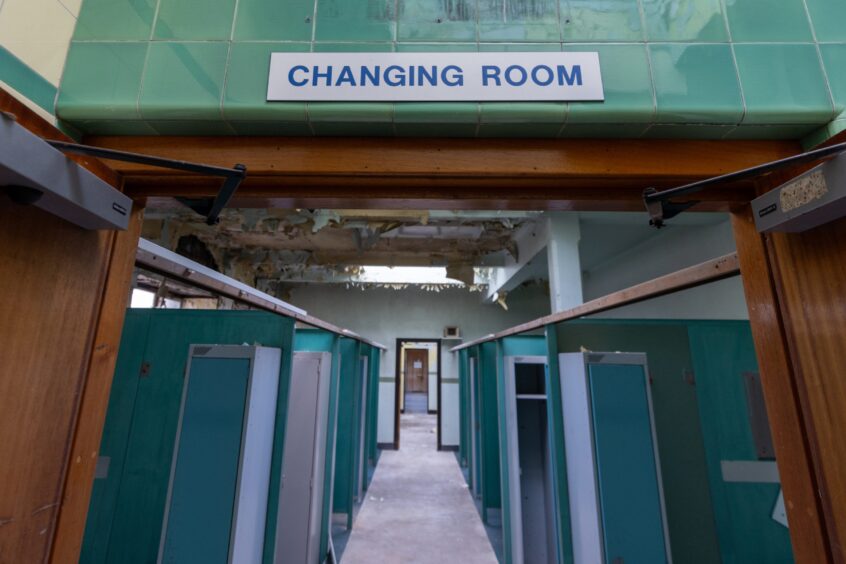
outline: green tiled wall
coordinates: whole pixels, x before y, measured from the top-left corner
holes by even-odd
[[[846,0],[284,0],[84,0],[57,101],[58,117],[93,134],[347,135],[497,137],[794,138],[814,145],[846,127]],[[272,51],[306,52],[313,51],[355,52],[599,51],[607,100],[601,103],[270,103],[265,101],[269,56]]]

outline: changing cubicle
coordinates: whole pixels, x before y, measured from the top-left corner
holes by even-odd
[[[789,535],[780,505],[780,491],[749,325],[743,321],[578,320],[545,327],[545,335],[510,337],[483,342],[465,349],[460,360],[462,432],[459,459],[464,466],[472,496],[493,472],[483,452],[492,421],[495,425],[501,493],[503,562],[689,562],[699,564],[727,562],[792,562]],[[497,417],[480,417],[478,411],[484,411],[485,378],[499,379]],[[493,353],[493,377],[481,349]],[[592,476],[594,497],[570,499],[589,491]],[[545,410],[548,426],[542,431],[537,424]],[[636,354],[609,353],[592,356],[603,351],[631,351]],[[532,502],[543,494],[545,505]],[[546,366],[542,384],[539,366]],[[580,360],[566,366],[568,357]],[[581,393],[572,388],[581,381]]]
[[[339,500],[362,499],[377,459],[376,418],[379,348],[323,330],[296,328],[291,318],[255,311],[179,310],[128,310],[105,426],[80,562],[88,564],[170,562],[234,562],[249,564],[318,564],[325,561],[331,551],[331,518]]]

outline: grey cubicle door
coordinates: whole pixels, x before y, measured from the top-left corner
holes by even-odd
[[[317,564],[320,560],[319,550],[324,493],[323,489],[328,425],[329,396],[331,375],[331,352],[294,352],[288,404],[279,499],[274,564]]]

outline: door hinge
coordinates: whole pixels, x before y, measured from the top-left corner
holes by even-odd
[[[139,373],[139,377],[144,378],[148,377],[149,375],[151,366],[149,362],[145,361],[141,365]]]
[[[696,386],[696,382],[695,375],[694,371],[690,370],[683,370],[682,378],[685,383],[691,386]]]

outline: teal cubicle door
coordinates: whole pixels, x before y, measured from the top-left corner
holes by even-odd
[[[250,364],[248,359],[195,358],[191,361],[191,371],[185,394],[184,407],[178,438],[178,448],[161,561],[165,563],[198,564],[228,563],[233,512],[236,492],[243,423],[245,412]]]
[[[627,564],[655,564],[667,562],[667,551],[665,543],[661,498],[648,394],[643,366],[636,365],[609,364],[590,364],[589,371],[595,451],[601,510],[605,562],[609,564],[620,562]]]

